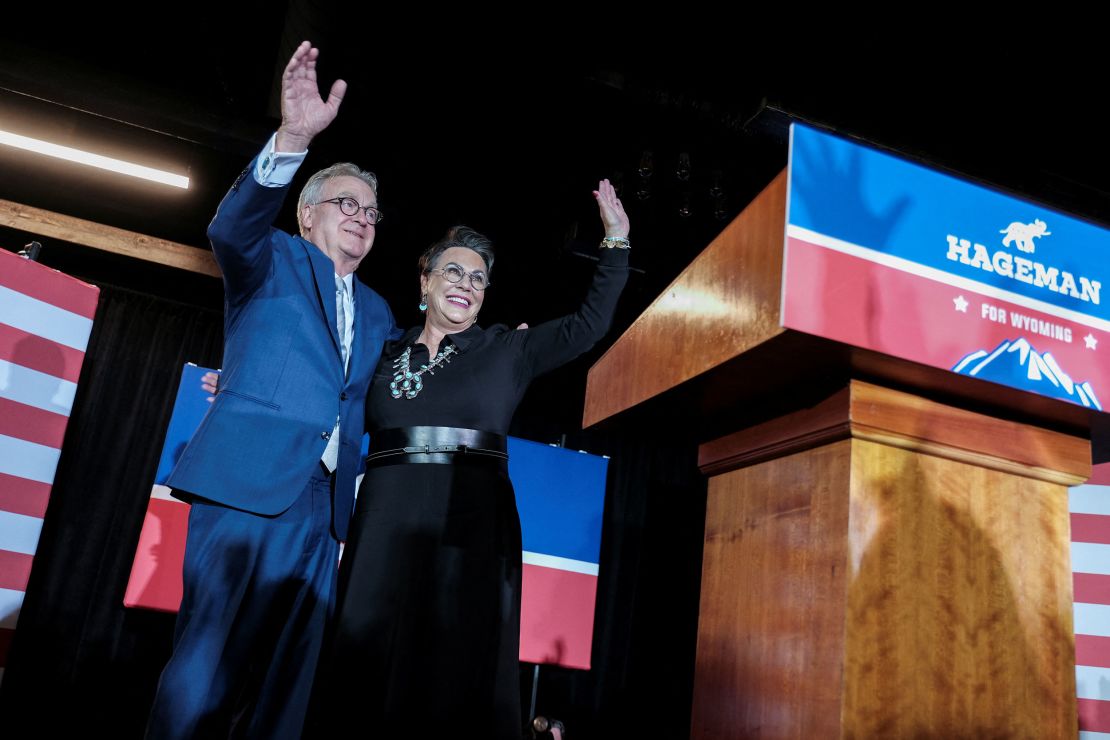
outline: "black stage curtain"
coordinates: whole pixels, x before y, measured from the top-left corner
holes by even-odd
[[[0,736],[16,738],[99,732],[114,738],[141,738],[159,674],[170,652],[174,615],[122,607],[122,600],[183,362],[219,366],[223,323],[220,314],[117,288],[104,287],[25,600],[0,691]],[[650,434],[625,430],[577,431],[586,365],[579,363],[532,390],[538,400],[521,406],[513,434],[550,443],[562,428],[567,447],[611,456],[602,546],[592,669],[588,671],[541,667],[536,712],[562,720],[574,738],[684,737],[689,731],[706,487],[696,468],[696,447],[663,424]],[[521,665],[522,706],[527,713],[532,688],[533,666]],[[414,738],[430,729],[415,727]]]

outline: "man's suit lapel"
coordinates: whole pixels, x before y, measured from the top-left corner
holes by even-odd
[[[317,297],[323,311],[340,367],[342,362],[341,346],[337,327],[338,323],[336,301],[335,270],[332,261],[314,245],[302,239],[297,239],[308,256],[317,290]]]

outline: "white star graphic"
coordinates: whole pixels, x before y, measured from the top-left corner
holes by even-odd
[[[961,295],[954,299],[953,300],[956,312],[957,311],[966,313],[969,304],[967,300]]]
[[[1096,349],[1098,341],[1092,334],[1088,333],[1084,338],[1085,344],[1087,349]]]

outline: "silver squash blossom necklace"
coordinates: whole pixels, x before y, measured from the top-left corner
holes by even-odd
[[[415,398],[423,388],[421,376],[426,372],[433,376],[435,368],[450,362],[450,356],[457,351],[454,345],[450,345],[445,349],[441,349],[429,364],[423,365],[416,371],[411,371],[410,362],[412,346],[406,348],[402,355],[393,362],[394,376],[389,388],[393,398],[398,399],[402,398],[411,399]]]

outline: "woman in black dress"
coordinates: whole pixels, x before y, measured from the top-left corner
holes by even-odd
[[[519,739],[522,735],[518,658],[521,575],[521,536],[513,489],[507,475],[506,436],[513,413],[532,379],[585,353],[606,334],[627,275],[629,220],[609,181],[603,180],[594,194],[605,231],[593,284],[577,312],[532,328],[480,327],[476,323],[494,260],[488,239],[465,227],[456,227],[422,255],[420,280],[425,323],[386,348],[366,402],[371,448],[341,566],[335,629],[323,684],[321,723],[333,729],[368,737],[402,738],[435,736]]]

